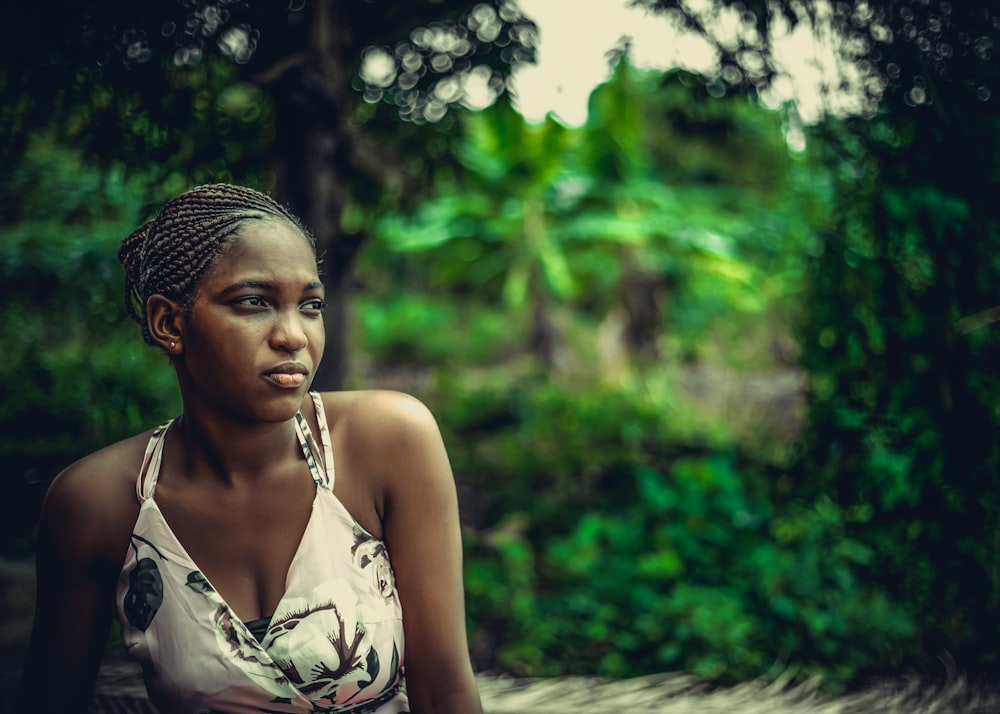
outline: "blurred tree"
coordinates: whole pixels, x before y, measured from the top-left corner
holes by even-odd
[[[680,320],[682,309],[667,317],[663,302],[666,289],[683,281],[685,296],[705,291],[731,306],[737,294],[744,305],[762,307],[769,280],[750,280],[756,271],[746,258],[760,259],[763,245],[781,235],[771,252],[799,250],[804,233],[785,229],[803,209],[785,169],[792,163],[783,140],[779,115],[740,99],[713,100],[680,76],[635,70],[624,51],[612,54],[613,76],[593,92],[587,125],[570,129],[551,119],[531,126],[506,103],[462,118],[455,171],[437,181],[433,193],[414,211],[387,211],[378,216],[372,229],[393,252],[418,254],[424,272],[433,274],[433,287],[475,293],[489,300],[501,295],[508,308],[527,307],[533,325],[527,341],[549,366],[558,362],[560,337],[551,316],[554,305],[566,304],[605,321],[599,340],[607,367],[619,365],[629,356],[655,357],[664,323]],[[710,110],[716,131],[706,138],[692,128]],[[702,334],[706,323],[704,310],[686,320]],[[700,290],[707,275],[716,283],[711,290]],[[711,143],[707,158],[696,150]],[[798,285],[802,267],[788,283]]]
[[[353,196],[387,188],[400,201],[415,191],[419,158],[428,144],[426,126],[442,121],[451,107],[488,105],[503,89],[503,72],[532,56],[533,26],[507,1],[473,3],[468,0],[431,0],[405,3],[304,1],[289,4],[224,0],[93,3],[61,2],[23,6],[3,24],[0,88],[6,98],[0,113],[0,158],[9,163],[23,151],[29,134],[40,125],[48,125],[101,161],[162,167],[162,185],[150,196],[155,203],[197,181],[238,180],[274,185],[275,196],[290,205],[315,232],[324,263],[329,299],[327,356],[315,382],[324,388],[339,385],[345,373],[344,316],[353,259],[365,236],[342,228],[342,218]],[[373,108],[381,99],[395,107],[390,116]],[[3,213],[11,218],[17,208],[9,201]],[[398,117],[411,120],[400,128]]]
[[[857,529],[880,556],[880,572],[889,591],[923,626],[925,656],[935,657],[943,647],[954,653],[963,667],[993,672],[1000,658],[995,643],[995,624],[1000,611],[1000,387],[995,370],[1000,352],[996,287],[1000,282],[1000,206],[995,197],[1000,149],[1000,110],[994,95],[1000,88],[1000,64],[992,52],[1000,29],[1000,15],[993,0],[956,3],[932,0],[853,0],[835,3],[784,0],[696,3],[677,0],[643,2],[712,40],[720,59],[720,77],[710,82],[717,93],[732,90],[766,93],[780,82],[779,39],[795,27],[831,42],[838,60],[836,81],[821,88],[828,111],[845,95],[863,98],[861,118],[827,121],[812,130],[819,160],[831,170],[833,203],[822,246],[811,263],[810,317],[803,333],[803,362],[811,374],[810,434],[802,462],[802,494],[832,493],[844,504],[867,503],[874,507],[874,518]]]
[[[423,202],[415,214],[387,214],[378,224],[378,232],[396,251],[424,251],[450,242],[470,240],[480,244],[478,266],[460,270],[453,281],[470,283],[489,290],[491,282],[509,307],[528,306],[532,315],[530,348],[547,364],[552,364],[559,349],[560,336],[547,311],[552,296],[568,298],[575,288],[562,246],[553,232],[553,218],[562,206],[552,200],[567,175],[566,159],[571,132],[550,118],[537,127],[528,124],[503,100],[493,109],[463,118],[465,140],[456,148],[461,168],[452,179],[439,181],[433,198]],[[470,263],[459,260],[464,268]]]
[[[765,288],[763,279],[750,286],[752,269],[744,259],[761,255],[752,247],[776,232],[768,229],[776,222],[785,223],[802,209],[788,176],[793,163],[783,139],[779,115],[736,97],[711,99],[693,76],[681,71],[663,75],[637,72],[629,61],[627,43],[609,56],[614,70],[610,79],[592,92],[579,158],[587,188],[577,210],[581,220],[567,228],[578,238],[618,243],[612,259],[617,263],[617,296],[604,325],[616,324],[625,349],[635,357],[656,357],[667,310],[668,291],[697,284],[699,275],[708,275],[721,285],[742,286],[748,293]],[[799,250],[804,236],[799,234],[782,241],[781,249]]]
[[[907,97],[909,106],[931,105],[941,81],[963,87],[981,102],[997,89],[990,55],[1000,23],[995,1],[971,0],[959,4],[945,0],[760,0],[638,0],[634,3],[665,15],[679,28],[695,32],[710,43],[718,59],[718,75],[708,81],[713,95],[721,95],[732,89],[762,93],[773,98],[770,92],[791,79],[791,63],[812,62],[822,73],[818,90],[825,110],[833,112],[844,109],[844,100],[862,100],[852,107],[868,118],[878,113],[887,91]],[[789,59],[784,41],[797,32],[803,40],[798,53]],[[831,51],[824,58],[819,49],[821,44]],[[817,50],[813,57],[807,55],[809,45]]]

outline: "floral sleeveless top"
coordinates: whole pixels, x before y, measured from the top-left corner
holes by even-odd
[[[163,452],[164,434],[172,421],[157,428],[150,438],[136,487],[141,506],[117,586],[115,601],[124,647],[142,666],[150,699],[160,711],[171,714],[232,713],[298,714],[302,713],[401,714],[409,711],[403,679],[403,630],[401,608],[386,547],[359,525],[333,493],[334,474],[331,444],[323,406],[317,394],[313,394],[322,445],[318,447],[301,412],[296,418],[296,434],[317,487],[311,515],[286,577],[286,589],[259,643],[192,561],[159,510],[154,495]],[[326,469],[319,467],[313,449],[322,447]]]

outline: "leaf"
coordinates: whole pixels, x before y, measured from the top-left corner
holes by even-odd
[[[524,305],[526,301],[528,292],[528,286],[530,275],[530,267],[524,264],[519,264],[512,267],[508,273],[503,289],[503,297],[506,304],[512,307],[520,307]]]

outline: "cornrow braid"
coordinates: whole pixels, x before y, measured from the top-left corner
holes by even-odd
[[[154,345],[146,320],[145,303],[152,294],[160,294],[178,300],[187,309],[192,305],[197,283],[211,265],[221,249],[240,229],[247,220],[281,220],[289,223],[301,232],[315,252],[315,241],[312,235],[292,213],[268,196],[248,188],[229,184],[210,184],[192,188],[164,205],[157,217],[143,225],[123,240],[117,256],[125,270],[125,304],[127,312],[141,327],[144,340],[149,344]]]

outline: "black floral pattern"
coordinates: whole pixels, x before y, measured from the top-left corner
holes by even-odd
[[[395,581],[389,558],[388,551],[383,542],[375,538],[355,524],[353,531],[354,541],[351,551],[355,564],[370,575],[372,592],[388,601],[395,596]]]
[[[125,596],[123,607],[124,612],[129,624],[142,631],[146,631],[153,620],[163,601],[163,586],[162,577],[155,561],[149,557],[138,559],[135,567],[129,575],[130,586]]]

